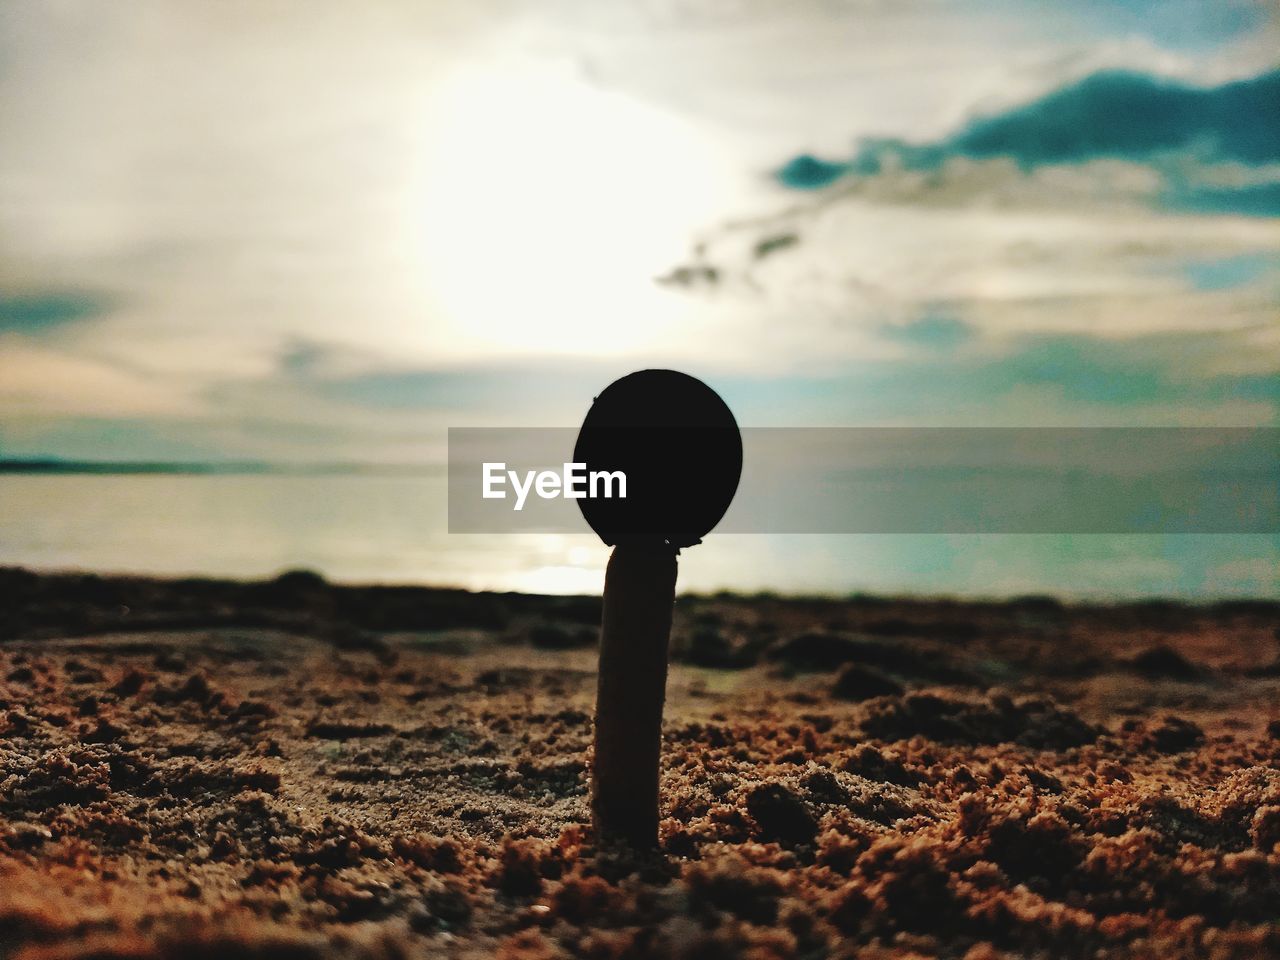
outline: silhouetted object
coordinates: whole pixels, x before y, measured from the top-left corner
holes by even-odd
[[[592,820],[598,837],[622,840],[638,848],[657,844],[659,764],[669,642],[679,549],[696,543],[720,521],[735,494],[742,467],[741,439],[733,415],[715,392],[694,378],[673,371],[650,370],[633,373],[611,384],[595,401],[584,422],[573,456],[590,470],[622,471],[627,479],[627,497],[579,499],[585,519],[607,544],[616,545],[608,564],[604,591],[591,788]]]
[[[591,788],[592,819],[598,836],[623,840],[636,847],[651,847],[657,842],[659,762],[669,643],[677,568],[675,551],[668,547],[631,544],[617,546],[609,559],[604,591]]]
[[[695,544],[720,521],[735,495],[742,468],[742,438],[730,409],[716,393],[696,378],[670,370],[644,370],[625,376],[607,387],[595,400],[584,421],[574,450],[574,461],[584,463],[588,471],[620,471],[626,475],[627,497],[590,497],[579,500],[585,519],[606,544],[635,543],[666,543],[678,549]]]

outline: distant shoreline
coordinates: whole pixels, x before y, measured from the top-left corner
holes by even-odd
[[[53,458],[14,458],[0,460],[0,475],[196,475],[203,476],[226,475],[358,475],[391,474],[402,475],[443,473],[446,469],[446,464],[393,464],[315,463],[283,464],[258,461],[197,462],[187,461],[115,461],[67,460]]]
[[[394,630],[416,629],[432,619],[431,628],[460,627],[516,615],[556,613],[586,624],[598,625],[600,598],[596,593],[556,594],[503,590],[474,590],[451,584],[333,580],[308,568],[289,569],[275,576],[242,578],[195,574],[156,575],[103,571],[37,569],[0,562],[0,592],[11,596],[10,614],[41,612],[30,624],[63,625],[68,618],[82,629],[116,627],[124,606],[130,630],[164,625],[179,611],[183,620],[213,626],[240,622],[247,611],[274,624],[308,622],[322,612],[331,617],[343,609],[356,626]],[[1280,613],[1280,600],[1266,597],[1242,597],[1194,599],[1161,596],[1093,599],[1031,593],[997,597],[863,593],[828,594],[722,590],[681,592],[678,606],[731,602],[769,609],[804,609],[821,618],[837,610],[857,621],[859,630],[881,636],[915,635],[904,623],[920,618],[929,621],[999,614],[1038,621],[1068,615],[1118,616],[1164,630],[1189,617],[1274,617]]]

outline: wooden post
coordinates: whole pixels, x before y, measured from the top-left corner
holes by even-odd
[[[662,720],[677,569],[676,550],[667,544],[631,544],[616,545],[608,563],[604,590],[591,787],[591,811],[597,838],[622,840],[639,849],[658,845],[658,794]]]

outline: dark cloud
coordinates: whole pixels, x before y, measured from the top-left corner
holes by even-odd
[[[1171,150],[1207,150],[1213,158],[1255,165],[1280,161],[1280,70],[1214,88],[1194,88],[1128,72],[1103,72],[1024,106],[993,117],[976,120],[947,143],[947,151],[974,157],[1007,156],[1028,167],[1046,163],[1078,162],[1103,157],[1145,159]]]
[[[0,332],[38,333],[99,314],[108,306],[102,298],[82,293],[58,293],[33,294],[0,294]]]
[[[304,339],[293,339],[284,346],[278,358],[279,370],[286,375],[304,377],[315,373],[331,355],[331,351],[324,345]]]
[[[804,154],[792,159],[777,172],[778,179],[786,186],[796,189],[815,189],[823,187],[844,176],[851,169],[848,163],[825,161],[808,154]]]
[[[895,139],[866,139],[852,160],[835,162],[802,154],[777,171],[779,182],[796,189],[817,189],[848,175],[873,176],[889,168],[923,171],[938,171],[950,157],[1011,159],[1025,171],[1049,164],[1073,164],[1108,158],[1149,163],[1166,170],[1167,188],[1162,200],[1169,205],[1215,212],[1241,212],[1265,216],[1280,214],[1280,183],[1206,189],[1189,180],[1176,161],[1192,160],[1200,164],[1232,162],[1255,167],[1280,162],[1280,69],[1254,77],[1211,88],[1194,87],[1133,72],[1111,71],[1099,73],[1027,104],[975,120],[950,137],[934,143],[915,144]]]

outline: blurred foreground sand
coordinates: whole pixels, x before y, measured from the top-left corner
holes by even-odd
[[[586,806],[598,599],[525,597],[405,588],[340,588],[303,573],[260,584],[51,576],[6,570],[0,581],[0,957],[411,956],[611,957],[1068,956],[1248,957],[1280,953],[1280,604],[1070,606],[1039,597],[1004,603],[710,597],[678,601],[665,733],[662,853],[645,859],[592,845]]]

